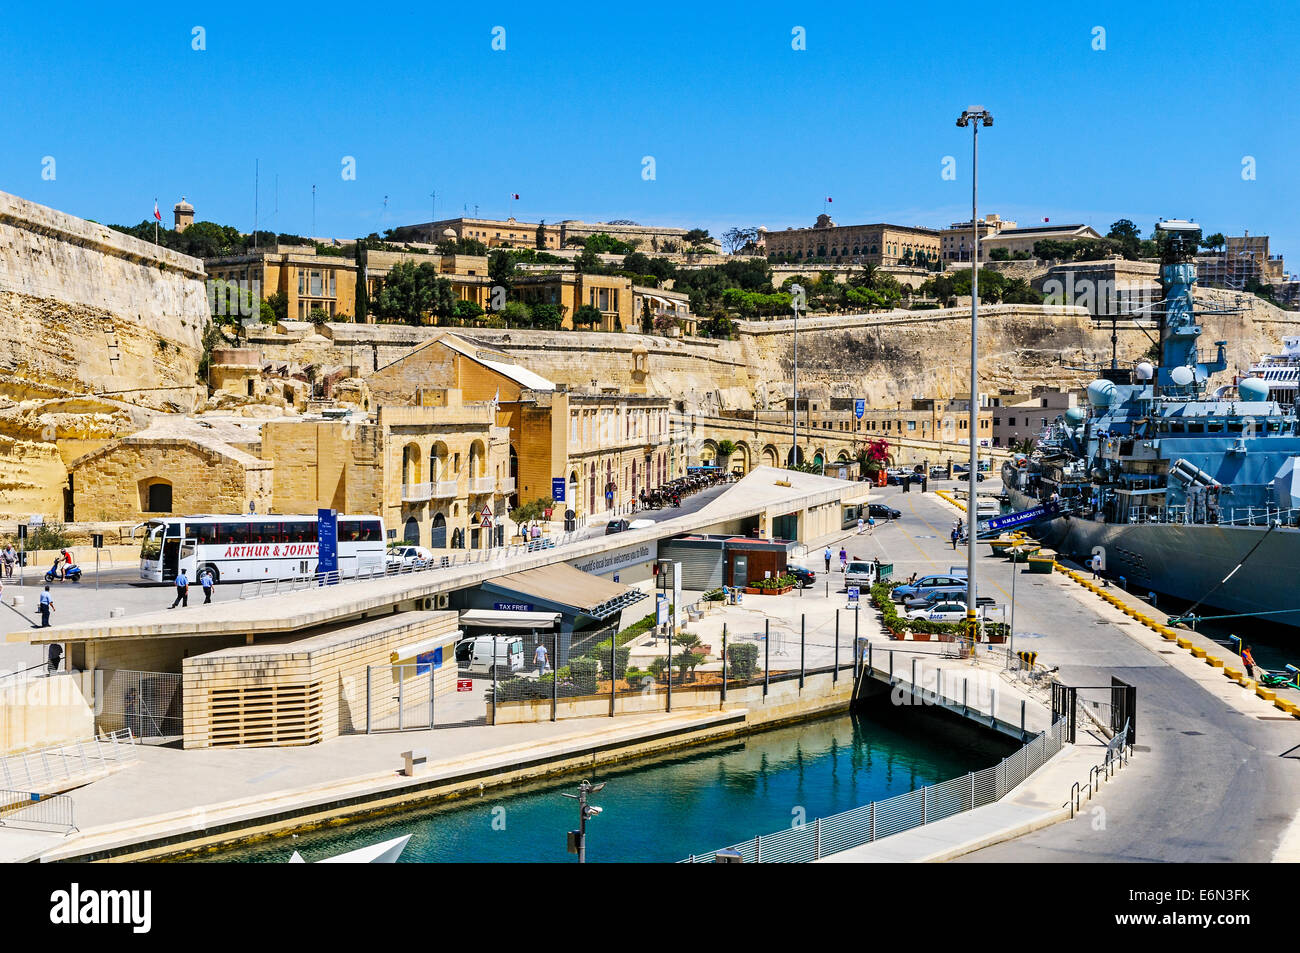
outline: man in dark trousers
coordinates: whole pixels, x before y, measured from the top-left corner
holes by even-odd
[[[41,627],[50,627],[50,616],[55,607],[53,603],[49,585],[46,585],[39,599],[38,607],[42,620]]]
[[[215,581],[211,568],[206,567],[199,573],[199,581],[202,587],[204,594],[204,604],[208,604],[212,602],[213,588]]]
[[[176,598],[169,608],[175,608],[178,604],[187,607],[188,588],[189,582],[184,570],[182,568],[178,573],[175,580],[176,590]]]

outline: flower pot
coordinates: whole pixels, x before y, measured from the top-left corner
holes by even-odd
[[[919,642],[929,642],[931,639],[931,633],[927,632],[912,632],[912,640]]]

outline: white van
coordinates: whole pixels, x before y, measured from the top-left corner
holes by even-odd
[[[877,580],[876,564],[872,561],[850,559],[847,563],[845,577],[845,586],[857,586],[864,589],[873,585]]]
[[[463,640],[456,646],[456,658],[458,665],[472,674],[491,674],[495,665],[497,675],[502,676],[522,670],[524,666],[523,640],[516,636],[497,635],[493,636],[481,636]]]

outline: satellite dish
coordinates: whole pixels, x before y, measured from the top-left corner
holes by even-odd
[[[1189,367],[1184,365],[1175,368],[1170,372],[1170,377],[1174,384],[1181,386],[1186,386],[1192,383],[1195,376],[1193,370]]]
[[[1142,361],[1137,364],[1134,370],[1134,374],[1137,380],[1142,381],[1147,381],[1152,379],[1154,375],[1154,367],[1152,363],[1146,361]]]
[[[1242,400],[1251,401],[1267,400],[1269,389],[1268,383],[1257,377],[1248,377],[1238,382],[1238,392]]]
[[[1095,407],[1109,407],[1115,397],[1116,388],[1113,382],[1105,379],[1096,379],[1087,386],[1088,399]]]

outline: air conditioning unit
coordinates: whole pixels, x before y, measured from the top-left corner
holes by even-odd
[[[436,607],[439,609],[449,609],[450,605],[450,593],[440,593],[436,595]]]

